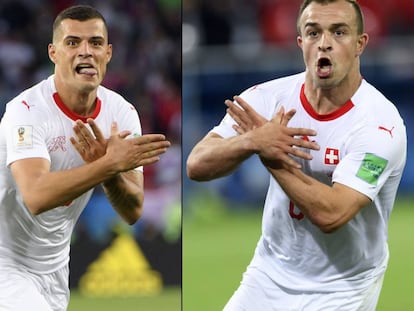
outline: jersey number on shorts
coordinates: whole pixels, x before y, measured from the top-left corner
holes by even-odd
[[[290,200],[289,207],[289,213],[291,217],[291,218],[300,220],[304,218],[304,214],[297,208],[295,207],[293,202],[291,201]]]

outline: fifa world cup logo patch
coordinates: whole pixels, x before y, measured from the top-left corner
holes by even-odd
[[[384,171],[389,161],[374,154],[366,153],[364,158],[358,171],[356,176],[360,178],[366,182],[372,185],[377,186],[378,181],[381,175]]]
[[[19,135],[18,141],[22,142],[24,141],[24,137],[25,129],[24,127],[20,127],[18,130],[18,137]]]
[[[14,127],[13,132],[13,141],[15,150],[22,149],[33,148],[33,127],[28,125],[19,125]]]

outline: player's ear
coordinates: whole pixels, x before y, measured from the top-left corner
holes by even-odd
[[[297,43],[300,48],[302,48],[303,40],[301,36],[299,35],[297,38]]]
[[[49,59],[54,63],[56,63],[56,48],[54,44],[52,43],[51,42],[48,46],[48,51]]]
[[[109,63],[112,57],[112,44],[108,44],[107,51],[107,64]]]
[[[369,39],[369,37],[367,33],[364,33],[358,37],[357,46],[356,56],[360,56],[363,52],[368,43]]]

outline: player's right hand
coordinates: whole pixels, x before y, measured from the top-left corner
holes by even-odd
[[[124,132],[119,134],[117,123],[113,122],[111,129],[111,135],[108,141],[105,157],[112,160],[114,167],[117,172],[122,172],[131,170],[141,166],[149,165],[155,163],[160,160],[159,156],[165,152],[171,144],[170,143],[163,134],[148,134],[136,137],[125,139],[131,133]]]
[[[266,165],[272,165],[272,167],[283,167],[283,165],[278,165],[278,161],[282,161],[288,165],[297,168],[301,168],[300,164],[293,159],[291,155],[307,160],[313,159],[309,152],[299,148],[304,148],[310,150],[320,150],[317,143],[302,139],[303,136],[315,136],[316,132],[312,129],[288,127],[288,124],[297,111],[291,110],[285,113],[283,106],[269,122],[254,110],[250,105],[239,96],[234,96],[234,103],[228,100],[225,102],[228,107],[227,111],[237,124],[233,128],[240,134],[248,134],[254,145],[255,152],[259,155],[262,161]]]
[[[87,164],[94,161],[105,155],[107,146],[107,141],[99,128],[92,118],[89,118],[87,121],[92,131],[92,133],[81,120],[77,120],[73,128],[76,138],[71,136],[70,140],[72,144],[82,158]]]

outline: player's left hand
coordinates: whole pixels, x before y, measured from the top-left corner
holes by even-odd
[[[226,100],[225,103],[228,107],[227,112],[237,123],[232,127],[237,133],[241,135],[251,131],[256,131],[263,128],[255,139],[257,143],[262,143],[261,151],[258,153],[264,165],[274,168],[283,168],[285,163],[290,167],[299,168],[302,166],[290,156],[295,156],[307,160],[311,160],[312,158],[309,152],[301,149],[302,148],[312,150],[319,150],[319,146],[315,143],[302,139],[301,136],[313,136],[317,134],[314,130],[305,128],[296,128],[288,127],[288,124],[295,114],[296,110],[292,109],[286,112],[283,105],[279,110],[269,121],[258,113],[245,101],[239,96],[234,96],[234,101]],[[266,142],[266,137],[272,139]],[[272,145],[275,141],[277,145]]]
[[[71,143],[78,152],[82,158],[86,163],[92,162],[105,155],[107,146],[107,139],[103,136],[102,132],[96,124],[92,118],[86,120],[92,130],[89,130],[83,122],[78,119],[73,127],[76,137],[77,138],[71,137],[70,139]]]
[[[245,101],[239,96],[234,96],[234,101],[228,100],[225,101],[225,105],[227,106],[227,113],[234,119],[236,123],[232,128],[239,134],[243,134],[249,131],[259,127],[265,124],[268,120],[259,114]]]

